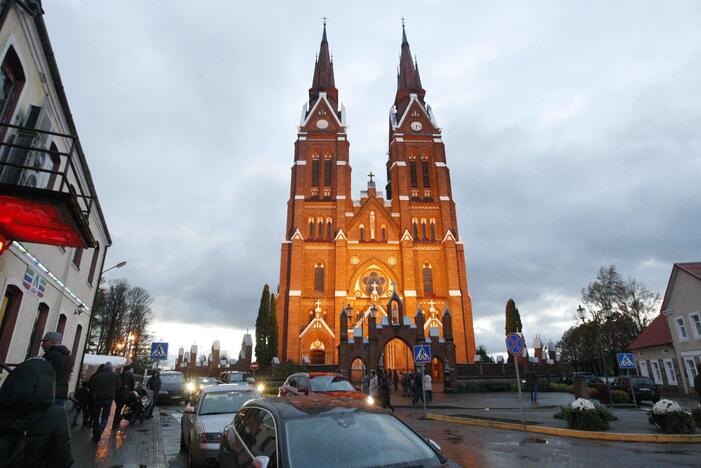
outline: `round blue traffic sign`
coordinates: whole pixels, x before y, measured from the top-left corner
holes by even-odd
[[[506,338],[506,345],[508,352],[514,355],[521,355],[523,351],[524,346],[524,342],[521,336],[517,333],[510,333]]]

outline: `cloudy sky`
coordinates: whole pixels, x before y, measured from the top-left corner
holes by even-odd
[[[330,2],[128,1],[46,0],[46,20],[69,99],[114,241],[107,264],[128,260],[128,266],[117,272],[156,296],[154,334],[176,346],[198,343],[201,349],[219,337],[225,349],[237,350],[243,329],[253,326],[263,283],[276,287],[296,126],[309,87],[325,14],[340,96],[348,111],[354,190],[357,195],[370,171],[384,175],[388,112],[394,96],[403,15],[413,53],[417,54],[428,101],[442,127],[467,263],[478,341],[492,352],[503,351],[503,309],[509,296],[517,301],[529,341],[535,333],[556,340],[573,321],[582,288],[595,277],[598,266],[612,264],[662,294],[673,262],[699,260],[701,141],[701,5],[697,2],[401,2],[358,1],[331,6]]]

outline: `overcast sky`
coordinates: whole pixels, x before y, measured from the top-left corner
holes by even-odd
[[[462,238],[466,245],[468,285],[473,301],[477,342],[492,352],[503,351],[504,302],[513,296],[521,312],[529,347],[536,332],[555,341],[573,322],[581,288],[593,279],[600,265],[616,264],[625,277],[635,277],[663,295],[673,262],[701,260],[698,235],[701,228],[701,5],[697,2],[402,2],[401,10],[388,2],[349,2],[333,7],[328,2],[127,1],[45,0],[45,17],[66,90],[114,243],[106,266],[127,259],[128,266],[116,272],[155,295],[155,336],[171,342],[171,349],[197,342],[202,350],[217,336],[225,349],[237,351],[244,328],[253,327],[263,283],[276,288],[296,127],[310,84],[321,33],[321,16],[329,16],[328,33],[340,98],[348,110],[354,197],[358,197],[369,171],[385,174],[388,111],[393,101],[403,15],[412,52],[417,55],[426,96],[442,128]]]

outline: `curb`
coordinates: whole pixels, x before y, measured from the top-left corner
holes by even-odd
[[[455,423],[464,425],[509,430],[513,430],[550,435],[583,439],[625,442],[652,443],[701,443],[701,435],[650,434],[620,433],[597,432],[558,428],[489,421],[451,416],[428,413],[425,418],[432,420]]]

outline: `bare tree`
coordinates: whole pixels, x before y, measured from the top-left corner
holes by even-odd
[[[660,307],[661,298],[659,294],[653,293],[642,283],[633,278],[629,278],[624,287],[624,293],[620,305],[621,311],[632,319],[636,326],[638,334],[649,324],[651,317]]]

